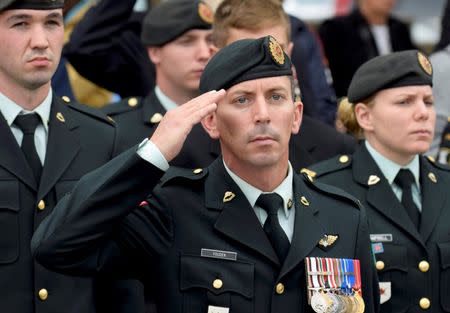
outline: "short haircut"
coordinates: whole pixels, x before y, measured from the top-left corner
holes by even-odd
[[[270,27],[280,25],[285,27],[288,40],[290,40],[290,23],[289,18],[285,12],[282,5],[282,1],[278,0],[223,0],[215,12],[212,37],[215,45],[220,48],[225,47],[229,34],[229,30],[232,28],[250,30],[259,30],[266,27]]]

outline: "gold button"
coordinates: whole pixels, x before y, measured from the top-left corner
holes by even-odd
[[[220,279],[215,279],[213,282],[213,286],[215,289],[219,289],[222,288],[223,284],[223,281]]]
[[[427,298],[421,298],[419,302],[420,307],[423,309],[428,309],[430,307],[431,303],[429,299]]]
[[[70,103],[71,100],[70,99],[68,96],[63,96],[61,97],[64,102],[69,103]]]
[[[135,97],[131,98],[128,100],[128,105],[131,107],[135,107],[138,103],[138,102],[137,98],[133,98]]]
[[[41,200],[39,201],[37,206],[40,211],[44,210],[46,206],[44,200]]]
[[[280,283],[279,282],[276,286],[276,293],[280,295],[284,293],[284,288],[285,290],[284,284]]]
[[[48,291],[44,288],[42,289],[40,289],[38,293],[38,295],[40,299],[40,300],[45,301],[48,297]]]
[[[420,271],[425,273],[426,272],[429,270],[430,264],[426,261],[421,261],[418,266],[418,267]]]
[[[347,163],[349,161],[349,157],[347,155],[343,155],[339,158],[339,162],[342,163]]]
[[[381,271],[382,270],[385,268],[385,263],[382,261],[377,261],[376,264],[376,269]]]
[[[199,174],[203,172],[203,169],[199,168],[198,168],[194,170],[193,171],[194,174]]]

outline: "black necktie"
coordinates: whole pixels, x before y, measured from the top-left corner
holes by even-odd
[[[412,185],[414,181],[414,177],[411,171],[407,169],[401,169],[398,173],[394,181],[402,190],[402,197],[401,202],[415,226],[418,228],[420,221],[420,213],[418,208],[413,200],[412,193]]]
[[[290,243],[287,237],[278,220],[278,210],[283,207],[283,200],[278,194],[274,193],[267,194],[261,194],[255,203],[267,212],[268,216],[264,224],[263,228],[267,235],[281,263],[283,263],[286,256],[289,250]]]
[[[23,138],[21,148],[24,154],[35,177],[37,183],[39,184],[42,170],[42,165],[38,155],[36,149],[34,141],[34,135],[36,128],[39,124],[40,120],[39,116],[35,113],[32,114],[18,115],[13,123],[23,132]]]

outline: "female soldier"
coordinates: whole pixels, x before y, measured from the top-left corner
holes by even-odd
[[[348,93],[352,118],[347,118],[345,127],[357,133],[361,131],[365,138],[352,156],[343,155],[315,165],[307,173],[320,181],[340,187],[356,197],[367,207],[372,247],[379,275],[381,312],[450,312],[450,225],[450,173],[448,168],[422,156],[428,150],[433,137],[435,118],[432,90],[432,67],[426,56],[415,50],[408,50],[374,58],[361,66],[353,77]]]

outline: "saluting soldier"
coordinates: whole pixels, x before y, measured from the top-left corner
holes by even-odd
[[[365,139],[352,156],[343,155],[316,165],[311,168],[318,180],[342,188],[360,200],[368,211],[369,230],[379,276],[381,312],[448,312],[450,305],[449,289],[450,285],[450,235],[449,228],[450,212],[449,191],[450,175],[449,168],[421,155],[429,149],[433,136],[435,121],[435,109],[433,105],[432,82],[432,68],[427,57],[416,49],[377,57],[363,64],[355,74],[349,88],[348,100],[351,105],[346,127],[355,131],[361,130]]]
[[[45,217],[53,211],[57,201],[72,189],[81,176],[107,162],[117,153],[118,146],[116,129],[102,113],[72,102],[67,98],[56,97],[52,91],[50,82],[59,62],[64,37],[63,14],[64,0],[0,0],[0,7],[0,161],[0,284],[2,288],[0,295],[0,313],[70,313],[119,312],[121,302],[129,302],[127,309],[140,312],[139,307],[143,307],[143,296],[135,293],[141,286],[135,281],[118,283],[122,289],[115,289],[115,279],[67,276],[47,270],[35,261],[30,252],[30,242],[34,231]]]
[[[155,301],[159,312],[312,312],[312,306],[319,312],[341,312],[345,303],[348,312],[364,312],[361,294],[365,302],[365,312],[378,312],[378,287],[369,240],[365,211],[353,197],[338,189],[317,183],[307,175],[299,176],[288,161],[290,136],[299,130],[302,114],[302,103],[294,100],[291,61],[273,37],[266,37],[236,41],[220,50],[209,62],[201,78],[200,89],[204,94],[168,112],[150,139],[124,153],[101,168],[85,176],[72,193],[61,201],[57,209],[36,232],[32,245],[37,261],[55,270],[78,273],[104,271],[125,272],[140,265],[150,270],[150,277],[158,287]],[[174,168],[168,171],[146,201],[141,202],[159,180],[170,161],[180,149],[190,128],[200,120],[210,136],[220,140],[222,156],[205,169],[189,170]],[[305,259],[313,261],[313,267],[306,267]],[[346,285],[348,293],[337,294]],[[323,261],[317,270],[317,260]],[[306,282],[314,277],[312,285]],[[131,265],[123,266],[127,260]]]

